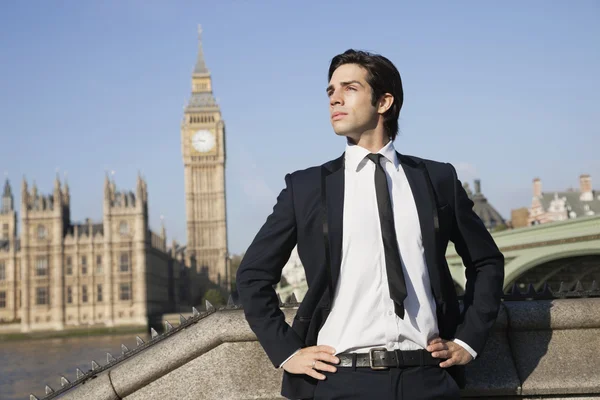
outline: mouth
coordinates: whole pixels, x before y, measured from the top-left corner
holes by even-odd
[[[331,117],[331,119],[335,121],[341,119],[348,114],[345,113],[339,112],[334,112]]]

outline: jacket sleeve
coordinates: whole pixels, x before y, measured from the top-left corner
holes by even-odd
[[[466,286],[464,297],[464,307],[455,337],[465,342],[480,355],[497,317],[503,292],[504,272],[504,258],[493,239],[481,220],[473,210],[473,203],[469,198],[457,176],[456,170],[450,165],[452,173],[454,197],[454,221],[450,237],[465,266]]]
[[[237,272],[236,279],[237,288],[247,321],[273,364],[276,368],[298,349],[304,347],[304,343],[291,327],[285,321],[285,317],[279,306],[279,302],[274,287],[280,280],[283,267],[288,260],[297,240],[291,177],[289,173],[285,178],[286,186],[279,195],[273,210],[247,250]]]

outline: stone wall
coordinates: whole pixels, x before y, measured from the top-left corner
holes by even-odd
[[[64,382],[62,389],[50,393],[46,398],[105,400],[170,399],[280,399],[281,370],[275,369],[266,356],[246,322],[241,308],[231,307],[217,311],[209,307],[208,311],[191,317],[186,321],[134,349],[127,350],[123,356],[80,377],[73,383]],[[497,322],[484,350],[477,359],[466,366],[467,384],[462,393],[463,398],[517,398],[521,399],[552,398],[600,399],[600,298],[569,299],[529,301],[503,301]],[[282,307],[289,323],[293,318],[296,308],[290,305]]]

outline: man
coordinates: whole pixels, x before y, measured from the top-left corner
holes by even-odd
[[[327,92],[332,125],[335,133],[348,139],[343,156],[322,165],[285,175],[286,187],[280,194],[272,212],[248,249],[237,273],[237,286],[247,320],[273,364],[284,369],[282,395],[289,398],[422,399],[460,399],[459,388],[464,386],[464,366],[481,352],[498,313],[504,276],[504,259],[487,230],[472,209],[473,204],[466,194],[452,165],[399,154],[392,145],[398,130],[398,116],[404,99],[399,71],[387,58],[365,52],[349,50],[333,58],[330,66]],[[296,243],[306,274],[308,289],[291,327],[284,320],[273,286],[280,280],[283,267]],[[449,239],[453,242],[464,263],[467,280],[463,311],[460,310],[451,275],[444,257]]]

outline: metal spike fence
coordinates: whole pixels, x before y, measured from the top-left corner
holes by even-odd
[[[539,300],[546,300],[574,298],[600,297],[600,289],[598,283],[594,280],[587,290],[584,286],[581,281],[571,282],[560,282],[559,287],[557,291],[552,290],[549,284],[545,283],[543,287],[538,290],[530,282],[525,290],[520,289],[519,284],[514,282],[508,293],[504,293],[503,300],[508,301]]]
[[[136,348],[130,349],[122,343],[121,348],[121,356],[115,357],[110,353],[106,354],[107,362],[105,365],[100,365],[94,360],[91,361],[91,369],[85,372],[78,368],[76,370],[76,378],[72,383],[64,376],[59,376],[61,387],[60,389],[55,390],[49,385],[45,385],[45,397],[39,398],[34,394],[30,394],[29,400],[49,400],[59,396],[76,386],[129,358],[134,356],[140,352],[195,323],[213,313],[218,311],[211,303],[207,301],[205,311],[201,312],[195,307],[192,308],[192,316],[186,319],[182,314],[179,319],[179,325],[175,327],[166,320],[164,333],[160,334],[153,328],[151,328],[151,340],[146,342],[138,336],[136,336]],[[220,308],[219,310],[238,309],[242,307],[235,304],[232,299],[228,303],[227,307]]]
[[[241,309],[241,305],[235,303],[234,299],[230,296],[227,302],[227,306],[217,309],[210,302],[205,301],[205,312],[199,312],[197,308],[192,307],[192,316],[186,319],[182,314],[179,319],[179,325],[176,327],[166,320],[164,333],[160,334],[153,328],[151,328],[151,340],[146,342],[136,335],[136,349],[129,349],[122,343],[121,348],[121,356],[116,358],[107,352],[107,364],[102,366],[92,359],[91,369],[84,373],[77,367],[76,372],[76,381],[70,382],[65,376],[60,376],[61,389],[53,390],[49,385],[45,385],[45,397],[40,399],[33,394],[30,394],[30,400],[50,400],[66,392],[81,383],[150,347],[215,312]],[[594,280],[587,290],[581,282],[561,282],[558,290],[554,292],[547,283],[541,289],[536,290],[533,284],[529,284],[523,292],[518,283],[514,283],[510,290],[503,294],[503,301],[545,300],[571,298],[600,297],[600,289],[598,283]],[[293,293],[283,302],[278,294],[278,299],[280,307],[295,307],[299,305],[296,297]]]

